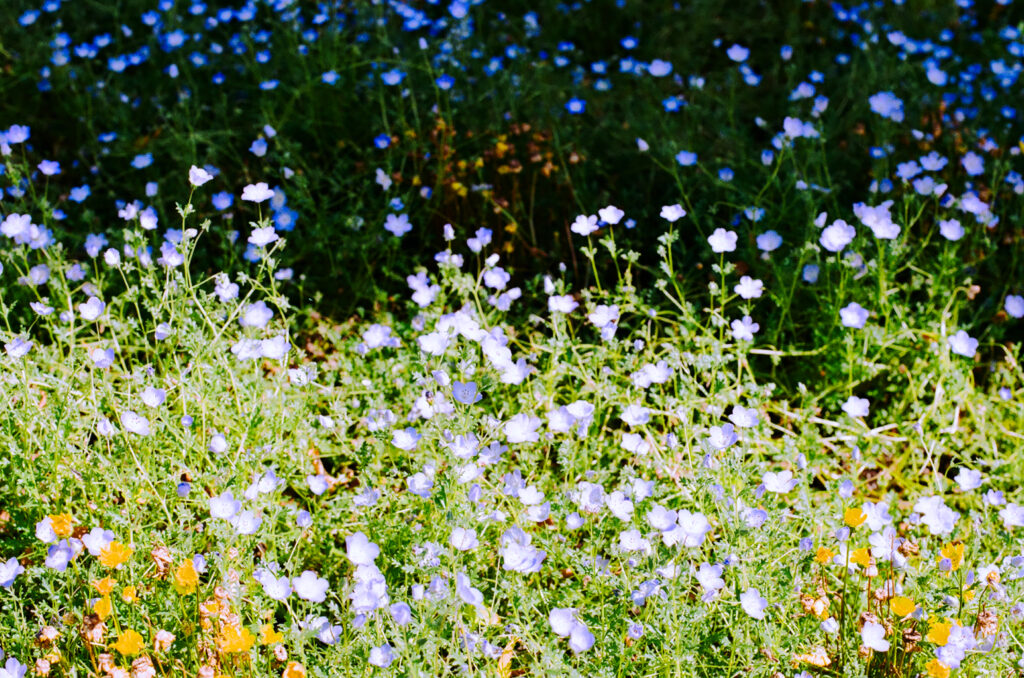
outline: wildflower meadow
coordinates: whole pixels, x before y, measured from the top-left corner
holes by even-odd
[[[0,635],[0,677],[173,678],[396,676],[1005,677],[1024,675],[1024,97],[1024,17],[1019,0],[736,1],[682,0],[5,0],[0,7]]]

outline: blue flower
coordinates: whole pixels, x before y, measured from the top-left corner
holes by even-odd
[[[693,166],[697,163],[698,155],[693,152],[684,150],[676,154],[675,158],[678,164],[685,167]]]
[[[571,114],[581,114],[585,112],[586,108],[586,101],[577,97],[574,97],[565,103],[565,109]]]

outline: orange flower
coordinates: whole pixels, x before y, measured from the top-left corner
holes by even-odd
[[[916,608],[916,606],[913,600],[907,597],[896,596],[890,602],[890,609],[899,617],[905,617],[913,613]]]
[[[176,570],[174,576],[174,588],[178,593],[183,595],[192,593],[195,591],[199,581],[199,576],[191,559],[186,559]]]
[[[936,622],[931,625],[925,639],[930,642],[943,647],[948,641],[952,626],[952,622],[948,619],[940,622]]]
[[[60,538],[66,538],[72,536],[74,519],[70,513],[61,513],[48,516],[51,522],[51,526],[55,534]]]
[[[119,567],[127,561],[133,552],[131,548],[116,541],[111,541],[106,547],[102,549],[99,558],[101,563],[108,568],[115,569]]]
[[[110,594],[113,590],[116,584],[115,580],[108,576],[100,580],[94,580],[90,583],[100,594],[105,596]]]
[[[103,597],[96,601],[93,606],[93,611],[101,620],[105,620],[112,612],[113,608],[110,596],[105,594]]]
[[[140,634],[133,630],[125,630],[120,635],[117,642],[112,647],[123,655],[131,656],[140,653],[145,646],[144,640]]]
[[[852,551],[850,557],[850,561],[863,567],[867,568],[871,562],[871,558],[869,549],[865,547]]]
[[[934,658],[926,664],[927,675],[932,678],[949,678],[951,672],[950,668],[945,665],[938,660]]]
[[[136,587],[134,586],[126,586],[122,592],[122,599],[125,603],[130,604],[134,602],[138,599]]]
[[[820,668],[828,667],[832,662],[825,649],[821,647],[814,647],[809,652],[802,654],[795,655],[795,661],[807,663]]]
[[[248,652],[253,645],[256,639],[250,631],[243,626],[232,624],[227,624],[221,630],[221,634],[217,638],[217,643],[218,647],[222,653],[241,653]]]
[[[949,572],[954,572],[958,570],[963,562],[964,554],[964,543],[956,541],[943,546],[940,553],[936,559],[939,562],[945,558],[949,559],[951,566]]]
[[[274,630],[273,625],[269,623],[263,625],[260,630],[260,644],[266,646],[277,644],[282,642],[284,637],[282,633]]]
[[[834,552],[827,548],[822,546],[817,549],[815,557],[815,560],[822,565],[828,564],[834,556]]]
[[[848,508],[844,513],[844,522],[851,528],[857,528],[865,522],[867,517],[865,512],[861,509],[856,507]]]
[[[285,668],[282,674],[282,678],[306,678],[307,672],[303,665],[294,661],[290,661]]]

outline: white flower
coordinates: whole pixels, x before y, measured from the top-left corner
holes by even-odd
[[[969,358],[973,358],[977,350],[979,344],[978,340],[971,337],[963,330],[959,330],[957,333],[947,339],[948,344],[953,353]]]
[[[889,641],[885,640],[885,628],[879,623],[867,621],[861,630],[861,635],[864,646],[879,652],[887,652],[890,647]]]
[[[199,187],[213,179],[213,175],[206,170],[195,165],[192,165],[189,171],[189,181],[194,187]]]
[[[765,611],[768,606],[768,600],[763,598],[757,588],[751,588],[740,595],[741,606],[748,615],[755,619],[764,619]]]
[[[569,229],[574,232],[583,236],[587,236],[598,230],[597,222],[598,216],[578,215],[576,219]]]
[[[273,197],[274,193],[269,187],[266,182],[260,182],[245,186],[241,198],[243,200],[257,203],[261,203]]]

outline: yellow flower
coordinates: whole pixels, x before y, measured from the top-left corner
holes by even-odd
[[[816,552],[815,559],[818,563],[823,564],[823,565],[829,563],[834,556],[834,552],[827,548],[822,546],[818,548]]]
[[[140,634],[133,630],[125,630],[120,635],[117,642],[113,646],[120,654],[129,656],[139,654],[145,646],[144,640]]]
[[[949,678],[951,672],[950,668],[946,666],[937,659],[933,659],[926,664],[927,675],[932,678]]]
[[[796,655],[794,658],[797,662],[804,662],[820,668],[828,667],[831,663],[831,660],[824,648],[820,647],[816,647],[805,653]]]
[[[274,630],[273,625],[269,623],[262,625],[260,632],[260,644],[266,646],[277,644],[282,642],[284,637],[282,633]]]
[[[937,561],[940,561],[944,558],[948,558],[951,564],[949,572],[954,572],[958,570],[963,562],[964,552],[964,543],[956,541],[943,546],[939,556],[937,556]]]
[[[936,622],[931,625],[925,639],[930,642],[943,647],[948,641],[952,625],[952,623],[948,618],[941,622]]]
[[[51,526],[55,534],[61,538],[66,538],[72,536],[74,519],[70,513],[62,513],[48,516],[51,522]]]
[[[174,588],[178,593],[183,595],[193,593],[198,585],[199,577],[192,560],[187,558],[176,570],[174,576]]]
[[[113,590],[116,584],[115,580],[108,576],[100,580],[94,580],[90,583],[100,594],[105,596],[110,594]]]
[[[218,647],[222,653],[241,653],[248,652],[256,640],[251,632],[243,626],[232,624],[227,624],[221,630],[221,635],[217,637],[217,643]]]
[[[865,512],[861,509],[856,507],[848,508],[844,513],[844,522],[851,528],[857,528],[865,522],[867,517]]]
[[[916,608],[914,601],[910,598],[906,597],[897,596],[890,601],[890,609],[899,617],[905,617],[913,613]]]
[[[112,569],[117,568],[126,562],[133,552],[131,548],[116,541],[113,541],[102,549],[99,558],[101,563],[105,566]]]
[[[112,612],[113,608],[110,596],[109,595],[105,595],[93,604],[93,611],[101,620],[105,620]]]
[[[863,567],[867,568],[870,564],[871,558],[869,549],[867,547],[853,550],[850,556],[850,561]]]
[[[282,678],[304,678],[307,676],[307,672],[303,665],[294,661],[290,661],[285,668],[282,674]]]
[[[122,592],[122,599],[125,603],[129,604],[133,603],[138,599],[136,587],[134,586],[126,586]]]

